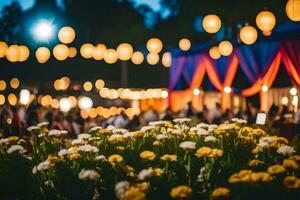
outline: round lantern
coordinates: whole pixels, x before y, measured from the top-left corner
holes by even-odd
[[[179,42],[179,48],[183,51],[188,51],[190,49],[191,45],[191,44],[190,40],[186,38],[182,38]]]
[[[221,27],[222,23],[220,19],[217,15],[209,14],[211,15],[206,15],[203,20],[202,25],[205,31],[209,33],[215,33],[219,31]]]
[[[19,87],[20,83],[19,79],[17,78],[12,78],[10,82],[10,84],[11,88],[16,89]]]
[[[90,82],[88,81],[84,83],[83,86],[84,90],[87,91],[91,91],[93,87],[93,84]]]
[[[6,54],[8,47],[8,46],[5,42],[1,41],[0,42],[0,58],[4,58]]]
[[[93,58],[96,60],[101,60],[105,57],[104,56],[106,50],[106,46],[103,44],[98,44],[95,48],[93,54]]]
[[[247,25],[241,29],[240,32],[240,38],[242,42],[248,45],[250,45],[254,43],[255,43],[255,40],[256,42],[258,36],[257,31],[253,26]]]
[[[111,64],[115,63],[118,59],[118,55],[116,50],[112,49],[108,49],[105,51],[104,58],[105,62],[109,64]]]
[[[300,21],[300,0],[288,0],[287,4],[286,5],[286,13],[289,19],[293,21]]]
[[[95,48],[92,44],[88,43],[87,43],[83,45],[82,46],[80,50],[80,52],[83,58],[89,59],[93,57],[94,50]]]
[[[68,58],[69,54],[69,48],[65,45],[63,44],[59,44],[55,46],[53,50],[53,54],[56,59],[60,61],[62,61]]]
[[[45,47],[39,47],[36,51],[35,55],[37,59],[38,62],[44,64],[42,63],[46,63],[49,59],[51,54],[49,49]]]
[[[59,41],[65,44],[68,44],[73,42],[75,38],[75,32],[73,28],[71,27],[64,27],[60,29],[58,35]]]
[[[6,88],[6,82],[4,80],[0,80],[0,91],[4,91]]]
[[[74,58],[77,54],[77,49],[74,47],[70,47],[69,49],[69,53],[68,57],[70,58]]]
[[[162,62],[163,66],[169,68],[167,67],[171,67],[172,61],[172,57],[170,52],[165,52],[162,57]]]
[[[233,49],[233,44],[232,46],[231,42],[225,40],[225,41],[220,42],[218,48],[219,46],[219,51],[221,55],[226,56],[228,56],[232,53]]]
[[[155,53],[149,53],[147,56],[147,61],[150,65],[154,65],[158,63],[159,61],[159,55]]]
[[[136,64],[137,65],[141,64],[144,60],[144,56],[142,52],[138,51],[137,51],[135,52],[134,52],[131,58],[132,63]]]
[[[211,47],[209,51],[209,54],[211,58],[215,59],[219,59],[221,56],[220,51],[219,53],[219,48],[216,46],[212,47]]]
[[[30,54],[30,52],[27,46],[19,46],[20,55],[19,62],[23,62],[27,60]]]
[[[268,11],[262,11],[257,15],[256,19],[256,23],[258,28],[264,32],[273,30],[274,26],[275,28],[276,20],[275,16],[272,12]]]
[[[19,46],[17,45],[11,45],[10,47],[9,45],[7,52],[6,51],[6,56],[7,60],[11,62],[15,62],[19,61],[20,57],[20,55]]]
[[[130,59],[133,53],[133,48],[130,44],[126,43],[124,43],[120,44],[117,48],[118,58],[123,61],[126,61]]]
[[[149,52],[152,53],[156,53],[156,54],[160,52],[162,50],[163,46],[163,45],[162,41],[158,38],[152,38],[148,40],[146,45]]]

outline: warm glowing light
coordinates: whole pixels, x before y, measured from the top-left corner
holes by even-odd
[[[65,26],[67,27],[64,27],[59,30],[58,37],[60,42],[65,44],[69,44],[73,42],[75,38],[75,30],[71,27]]]
[[[39,47],[36,51],[35,55],[37,59],[38,62],[42,64],[47,62],[49,59],[51,55],[50,50],[46,47]]]
[[[104,57],[104,53],[105,55],[106,49],[107,49],[105,45],[100,43],[101,44],[98,44],[95,48],[93,52],[93,58],[96,60],[102,60]]]
[[[300,21],[300,0],[288,0],[288,1],[285,8],[286,12],[287,15],[290,20],[295,21]]]
[[[6,55],[7,49],[8,51],[8,46],[4,41],[0,41],[0,58],[4,58]]]
[[[118,55],[116,51],[117,50],[112,49],[108,49],[105,51],[104,58],[105,62],[109,64],[111,64],[115,63],[118,59]]]
[[[93,84],[90,82],[88,81],[84,83],[83,87],[85,91],[91,91],[93,87]]]
[[[70,47],[69,49],[69,53],[68,57],[71,58],[72,58],[76,57],[77,53],[77,49],[74,47]]]
[[[240,31],[240,38],[242,42],[248,45],[254,44],[257,39],[258,35],[257,31],[253,26],[247,25],[243,27]]]
[[[52,97],[50,95],[46,95],[41,98],[41,102],[42,106],[47,107],[49,107],[50,106],[52,101]]]
[[[93,55],[95,48],[92,44],[88,43],[84,44],[81,46],[80,52],[82,57],[88,59],[92,58],[93,56]]]
[[[32,31],[34,35],[35,40],[43,42],[47,42],[52,38],[54,34],[54,30],[55,28],[52,23],[52,22],[45,20],[41,20],[34,26]]]
[[[93,104],[93,102],[91,98],[84,96],[82,97],[80,97],[78,101],[78,105],[80,109],[88,109],[92,108]]]
[[[19,62],[23,62],[27,60],[30,54],[30,52],[27,46],[22,45],[20,46],[19,47],[20,56],[19,58]]]
[[[163,66],[169,68],[167,67],[171,67],[172,63],[172,57],[170,52],[165,52],[162,57],[162,62]]]
[[[290,90],[290,94],[293,96],[297,95],[297,89],[295,88],[291,88]]]
[[[4,91],[6,88],[6,82],[4,80],[0,80],[0,91]]]
[[[272,31],[275,26],[276,22],[276,20],[275,16],[272,12],[268,11],[262,11],[257,15],[256,20],[256,24],[258,28],[264,32],[267,32]]]
[[[6,53],[6,57],[8,61],[13,62],[18,62],[20,59],[20,55],[19,46],[17,45],[13,45],[9,46],[7,51]]]
[[[215,59],[219,59],[221,56],[219,49],[217,46],[214,46],[209,49],[209,54],[211,58]]]
[[[167,98],[168,96],[168,92],[166,91],[162,91],[161,97],[163,98]]]
[[[219,31],[221,27],[222,23],[220,19],[217,15],[215,15],[209,14],[211,15],[206,15],[203,20],[202,25],[205,31],[209,33],[215,33]]]
[[[293,96],[292,103],[292,105],[297,107],[298,105],[298,99],[299,101],[298,96]]]
[[[20,83],[18,78],[12,78],[10,82],[10,84],[11,88],[16,89],[18,88]]]
[[[268,90],[268,86],[267,85],[263,85],[262,87],[262,91],[265,92],[269,91]]]
[[[148,40],[146,45],[148,50],[150,53],[154,53],[159,54],[157,53],[161,52],[162,48],[163,48],[163,44],[161,40],[158,38],[152,38]]]
[[[95,87],[100,90],[101,89],[105,86],[105,82],[101,79],[98,79],[95,83]]]
[[[153,65],[157,64],[159,61],[159,55],[155,53],[149,53],[147,56],[147,60],[148,64]]]
[[[284,96],[283,98],[282,96],[281,103],[283,105],[288,105],[289,99],[288,97]]]
[[[75,96],[69,96],[68,98],[70,102],[71,106],[71,108],[75,108],[77,105],[77,100]]]
[[[8,95],[8,100],[9,104],[13,106],[17,104],[17,98],[15,94],[12,93]]]
[[[232,90],[231,87],[227,86],[225,87],[224,88],[224,92],[228,94],[231,93]]]
[[[22,89],[20,92],[20,98],[19,100],[21,104],[26,105],[30,102],[30,91],[26,89]]]
[[[51,104],[50,104],[52,108],[57,109],[59,108],[59,100],[57,99],[52,99],[51,102]]]
[[[0,95],[0,105],[4,105],[5,103],[5,96],[1,94]]]
[[[218,47],[219,49],[220,54],[224,56],[228,56],[231,55],[231,54],[233,50],[233,44],[232,46],[231,42],[225,40],[225,41],[220,42]]]
[[[121,43],[117,48],[117,50],[118,58],[123,61],[126,61],[130,59],[133,53],[133,49],[132,45],[131,45],[128,43]]]
[[[137,65],[141,64],[144,60],[144,56],[142,52],[139,51],[135,51],[132,56],[131,59],[132,63],[133,63]]]
[[[197,96],[200,94],[200,90],[197,88],[196,87],[193,91],[193,93],[196,97]]]
[[[191,44],[190,40],[186,38],[182,38],[179,42],[179,48],[183,51],[188,51],[190,49],[191,45]]]
[[[56,59],[60,61],[62,61],[67,59],[69,55],[69,49],[66,45],[62,44],[59,44],[55,46],[53,50],[53,54]]]
[[[71,108],[71,103],[69,99],[67,98],[63,98],[61,99],[60,99],[59,103],[59,107],[61,111],[66,112],[68,112]]]

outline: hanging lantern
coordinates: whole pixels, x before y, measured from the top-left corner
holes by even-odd
[[[137,65],[141,64],[144,60],[144,56],[142,52],[139,51],[135,51],[132,56],[131,59],[132,63],[133,63]]]
[[[69,53],[68,57],[71,58],[72,58],[76,57],[77,53],[77,49],[74,47],[70,47],[69,49]]]
[[[188,51],[190,49],[191,45],[191,44],[190,40],[186,38],[182,38],[179,42],[179,48],[183,51]]]
[[[37,59],[38,62],[42,64],[47,62],[49,60],[50,56],[50,54],[51,54],[49,49],[45,47],[39,47],[36,51],[35,55]]]
[[[210,14],[205,16],[202,22],[202,25],[205,31],[209,33],[215,33],[219,31],[221,27],[222,23],[220,19],[217,15]]]
[[[93,54],[93,58],[96,60],[101,60],[105,57],[104,56],[106,50],[106,46],[103,44],[98,44],[95,48]]]
[[[17,45],[11,45],[10,47],[9,45],[7,52],[6,51],[6,56],[7,60],[11,62],[15,62],[19,61],[20,57],[20,55],[19,46]]]
[[[171,67],[172,61],[172,57],[170,52],[165,52],[162,57],[162,62],[163,66],[169,68],[167,67]]]
[[[15,94],[11,93],[8,95],[8,100],[9,104],[13,106],[17,104],[17,96]]]
[[[58,37],[60,42],[65,44],[69,44],[73,42],[75,38],[75,32],[73,28],[71,27],[64,27],[59,30]]]
[[[93,84],[89,81],[88,81],[84,83],[83,86],[84,90],[87,91],[91,91],[93,87]]]
[[[60,61],[62,61],[68,58],[69,54],[69,48],[65,45],[63,44],[59,44],[55,46],[53,50],[53,54],[56,59]]]
[[[219,51],[219,48],[216,46],[214,46],[210,48],[209,53],[210,57],[214,59],[218,59],[222,56],[221,55]]]
[[[225,41],[227,40],[220,42],[218,47],[219,49],[220,54],[224,56],[228,56],[232,53],[233,49],[233,46],[230,41]]]
[[[147,56],[147,61],[150,65],[154,65],[158,63],[159,61],[159,55],[155,53],[149,53]]]
[[[158,38],[152,38],[147,41],[147,45],[146,45],[148,50],[150,53],[154,53],[159,54],[157,53],[161,52],[162,48],[163,48],[163,44],[161,40]]]
[[[124,43],[120,44],[117,48],[118,58],[123,61],[126,61],[130,59],[133,53],[133,48],[130,44],[126,43]]]
[[[95,48],[92,44],[88,43],[87,43],[83,45],[82,46],[80,50],[80,52],[83,58],[89,59],[93,57],[93,55]]]
[[[1,41],[0,42],[0,58],[4,58],[8,49],[8,46],[5,42]]]
[[[258,28],[264,32],[271,31],[272,31],[275,26],[276,22],[276,20],[275,16],[272,12],[268,11],[262,11],[257,15],[256,19],[256,23]]]
[[[18,88],[20,83],[18,78],[12,78],[10,82],[10,84],[11,88],[16,89]]]
[[[255,40],[256,42],[258,36],[257,31],[253,26],[247,25],[243,27],[240,31],[240,38],[242,42],[248,45],[250,45],[254,43],[255,43]]]
[[[288,0],[287,4],[286,5],[286,13],[289,19],[293,21],[300,21],[300,0]]]
[[[108,49],[105,51],[104,58],[105,62],[109,64],[111,64],[115,63],[118,59],[118,55],[116,50],[114,49]]]
[[[30,54],[30,52],[27,46],[19,46],[20,55],[19,62],[23,62],[27,60]]]

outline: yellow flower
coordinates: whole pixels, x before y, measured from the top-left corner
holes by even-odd
[[[236,172],[235,174],[231,175],[228,180],[229,183],[237,183],[241,182],[241,180]]]
[[[283,166],[287,169],[293,169],[294,170],[298,168],[298,165],[296,161],[289,159],[285,159],[283,162]]]
[[[167,154],[163,155],[160,159],[166,161],[177,161],[177,155],[171,154],[173,155],[169,154]]]
[[[212,157],[219,157],[223,155],[223,151],[219,149],[213,148],[215,149],[212,149],[210,154],[207,156]]]
[[[300,179],[294,176],[286,176],[283,181],[283,184],[286,188],[291,189],[295,189],[300,188]]]
[[[164,173],[163,169],[159,168],[154,168],[154,176],[160,176]]]
[[[289,159],[291,159],[295,161],[300,161],[300,155],[292,155],[294,156],[290,156]]]
[[[142,159],[151,160],[151,161],[155,159],[156,155],[151,151],[144,151],[140,153],[140,156]]]
[[[117,154],[114,154],[110,156],[109,155],[108,162],[114,166],[119,163],[123,161],[123,157],[122,156]]]
[[[131,133],[133,134],[132,137],[135,138],[139,138],[144,136],[144,132],[140,131],[135,131]]]
[[[116,149],[120,151],[126,150],[125,149],[125,147],[121,146],[117,146]]]
[[[177,186],[173,188],[172,189],[170,193],[170,196],[175,199],[186,199],[191,195],[192,191],[192,189],[188,186],[184,185],[180,185],[178,186]]]
[[[10,143],[15,142],[19,140],[19,137],[17,136],[11,136],[7,138],[7,141]]]
[[[254,172],[250,174],[250,181],[254,183],[261,182],[269,182],[273,180],[273,178],[269,173],[265,172]]]
[[[211,195],[212,199],[216,200],[214,199],[224,198],[228,198],[230,195],[230,190],[227,188],[223,187],[219,187],[219,188],[214,189]]]
[[[257,146],[252,150],[252,153],[256,154],[260,152],[263,152],[263,149],[261,147]]]
[[[130,187],[125,193],[123,199],[121,200],[145,200],[146,198],[146,197],[145,193],[138,188],[136,187]]]
[[[267,134],[265,131],[259,128],[255,129],[252,131],[253,136],[254,135],[261,136],[266,136]]]
[[[73,153],[69,155],[69,159],[71,160],[75,160],[81,158],[81,155],[78,153]]]
[[[250,167],[254,167],[259,165],[259,164],[263,162],[261,161],[256,159],[252,159],[254,160],[250,160],[248,163],[249,168]]]
[[[51,155],[48,155],[47,160],[50,164],[52,166],[53,166],[57,163],[61,161],[61,159],[59,157]]]
[[[126,173],[128,176],[134,176],[135,174],[135,169],[129,165],[126,165],[123,169]]]
[[[273,165],[269,167],[268,166],[267,172],[271,174],[277,174],[284,173],[285,172],[285,168],[281,165],[280,165],[276,164],[278,165]]]
[[[100,133],[104,135],[111,135],[112,133],[112,131],[107,129],[103,129],[99,130]]]
[[[239,172],[232,175],[230,177],[228,181],[230,182],[228,183],[234,183],[245,182],[249,182],[250,180],[250,176],[252,172],[252,170],[240,170]]]
[[[212,149],[208,147],[202,147],[198,149],[195,155],[199,158],[202,157],[207,156],[211,153]]]

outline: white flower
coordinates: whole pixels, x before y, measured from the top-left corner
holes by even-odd
[[[112,125],[109,125],[106,129],[110,130],[111,131],[117,128]]]
[[[143,132],[146,132],[152,130],[156,128],[156,126],[152,125],[148,126],[145,126],[141,128],[142,133]]]
[[[213,131],[218,128],[218,125],[214,124],[212,124],[208,126],[208,131],[210,131],[208,132]]]
[[[153,126],[161,126],[169,124],[169,122],[167,121],[153,121],[148,123],[150,124],[148,125]]]
[[[234,122],[241,124],[247,124],[247,120],[236,118],[232,118],[231,121]]]
[[[46,161],[44,161],[38,164],[38,166],[35,166],[32,171],[33,174],[36,174],[36,172],[41,171],[42,171],[46,170],[50,168],[50,163],[47,159]]]
[[[126,191],[130,188],[130,183],[127,181],[122,181],[118,182],[115,186],[115,193],[117,198],[119,199],[123,199],[124,196]]]
[[[126,131],[128,132],[123,134],[123,138],[130,138],[134,136],[134,133]]]
[[[52,129],[54,130],[50,130],[48,134],[50,136],[59,137],[64,135],[68,133],[68,132],[64,130],[60,130]]]
[[[150,168],[141,170],[138,175],[138,179],[141,180],[145,180],[145,179],[153,176],[154,172],[153,168],[151,166]]]
[[[287,156],[289,156],[295,153],[295,149],[291,146],[287,145],[284,145],[282,146],[277,149],[277,153]]]
[[[124,134],[129,132],[127,131],[129,130],[125,129],[117,128],[119,129],[115,129],[111,131],[115,134],[119,134],[117,133],[121,134]]]
[[[88,131],[91,132],[92,132],[103,129],[101,126],[96,126],[92,128]]]
[[[204,167],[203,166],[200,170],[200,172],[197,178],[197,182],[204,182],[204,180],[206,177],[206,168]]]
[[[1,138],[0,141],[0,145],[7,144],[8,144],[8,139],[6,138]]]
[[[106,157],[103,155],[99,155],[95,157],[95,160],[100,161],[106,161]]]
[[[157,141],[158,140],[162,140],[167,138],[169,136],[167,136],[163,134],[159,134],[157,135],[156,136]]]
[[[181,135],[183,132],[181,130],[177,129],[168,128],[167,131],[168,132],[175,135]]]
[[[181,148],[185,150],[191,150],[196,148],[196,143],[191,141],[183,141],[185,142],[181,142],[179,146]]]
[[[197,126],[197,128],[207,128],[211,125],[204,123],[199,123]]]
[[[191,119],[189,118],[177,118],[173,120],[175,123],[186,123],[191,121]]]
[[[271,147],[270,146],[270,144],[266,142],[261,141],[256,145],[264,149]]]
[[[184,124],[178,125],[177,123],[174,127],[176,129],[187,130],[191,129],[186,125]]]
[[[50,124],[47,122],[42,122],[38,124],[37,123],[37,127],[39,127],[39,128],[44,126],[48,126]]]
[[[23,147],[20,145],[12,145],[7,151],[8,154],[11,154],[17,151],[17,152],[22,153],[24,152],[24,147]]]
[[[76,147],[70,147],[68,150],[69,154],[77,153],[78,152],[78,148]]]
[[[89,145],[83,145],[78,147],[78,151],[88,152],[92,152],[95,153],[99,152],[99,149],[97,147],[87,144]]]
[[[37,126],[31,126],[26,129],[29,131],[39,130],[40,128]]]
[[[217,128],[220,130],[228,130],[235,129],[235,124],[222,124]]]
[[[201,136],[205,136],[210,134],[209,133],[206,129],[198,127],[194,127],[189,130],[194,131],[198,134],[197,135]]]
[[[259,143],[271,143],[273,140],[273,138],[269,136],[265,136],[267,137],[263,137],[259,139]]]
[[[83,145],[85,143],[84,140],[80,139],[76,139],[72,140],[71,144],[74,145]]]
[[[157,140],[152,143],[154,144],[152,145],[157,146],[161,144],[161,142]]]
[[[79,134],[77,138],[83,140],[87,140],[92,137],[90,136],[92,135],[85,133],[81,133],[83,134]]]
[[[101,178],[100,177],[99,173],[95,170],[90,170],[82,169],[78,175],[78,176],[80,180],[84,180],[87,181],[85,180],[97,181]]]
[[[69,150],[65,149],[62,149],[58,152],[58,156],[62,157],[66,155],[70,154]]]
[[[206,142],[213,142],[217,141],[217,138],[213,136],[206,136],[204,140]]]

